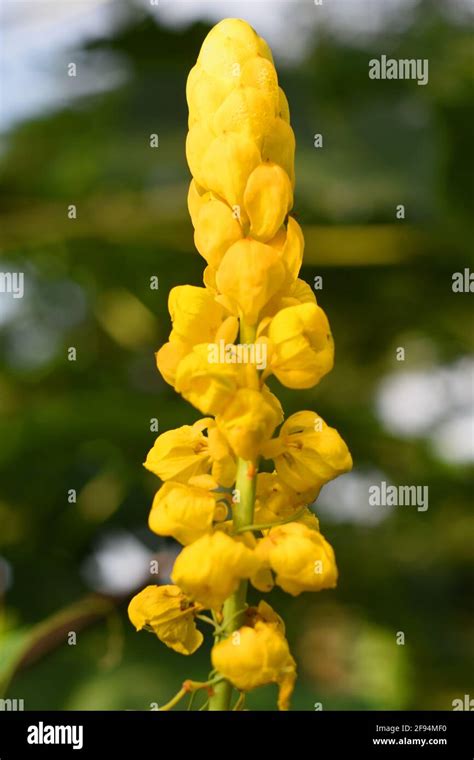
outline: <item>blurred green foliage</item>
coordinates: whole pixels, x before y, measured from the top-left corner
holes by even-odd
[[[204,678],[208,669],[208,645],[190,660],[171,653],[148,634],[134,634],[126,616],[126,603],[134,589],[113,599],[117,612],[106,611],[67,630],[78,630],[76,647],[66,645],[66,629],[52,616],[91,592],[80,568],[102,537],[127,530],[153,551],[171,550],[172,542],[161,541],[146,530],[148,510],[158,482],[140,466],[154,438],[149,419],[158,418],[161,431],[187,423],[200,416],[167,386],[155,370],[153,353],[170,331],[166,296],[174,284],[200,284],[203,262],[195,251],[186,206],[188,175],[184,153],[187,119],[184,83],[208,28],[202,23],[177,30],[160,27],[147,14],[129,11],[110,36],[85,46],[84,56],[103,51],[127,70],[125,81],[104,93],[83,97],[19,125],[8,134],[2,172],[2,254],[9,267],[26,272],[27,297],[0,324],[0,553],[13,569],[0,627],[1,675],[22,662],[7,694],[25,699],[26,709],[148,709],[169,699],[185,677]],[[316,390],[296,392],[274,386],[287,414],[313,407],[349,441],[357,472],[378,471],[395,483],[429,485],[430,509],[425,513],[399,508],[378,523],[322,520],[322,529],[336,549],[341,579],[337,591],[292,599],[276,591],[271,601],[288,622],[288,635],[301,670],[294,701],[295,709],[334,708],[450,709],[452,699],[474,690],[472,666],[474,621],[469,605],[472,600],[472,473],[465,464],[442,461],[424,437],[402,438],[384,428],[374,408],[374,396],[382,377],[401,370],[394,349],[410,344],[403,370],[454,362],[472,351],[472,323],[467,294],[453,294],[450,275],[470,264],[469,237],[472,231],[471,126],[474,106],[469,30],[442,16],[436,3],[422,2],[405,32],[386,30],[364,46],[339,39],[323,28],[315,29],[310,50],[299,63],[277,69],[290,103],[297,144],[296,212],[308,239],[303,278],[323,277],[324,288],[317,294],[331,321],[337,349],[336,367]],[[426,88],[409,81],[373,82],[367,76],[368,60],[388,51],[394,57],[430,58],[430,83]],[[273,710],[275,692],[270,688],[251,694],[249,707]],[[407,220],[396,222],[395,208],[405,203]],[[313,148],[314,133],[324,134],[324,149]],[[159,133],[159,149],[148,147],[152,133]],[[77,220],[67,218],[67,207],[77,204]],[[68,489],[77,489],[78,504],[68,502]],[[66,360],[69,346],[77,349],[76,362]],[[405,632],[405,647],[395,644],[398,631]],[[149,289],[152,276],[159,276],[159,291]]]

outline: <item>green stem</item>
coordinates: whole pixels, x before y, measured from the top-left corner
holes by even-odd
[[[240,531],[243,527],[253,522],[256,485],[257,462],[249,462],[239,458],[237,466],[236,485],[236,490],[240,500],[233,505],[233,525],[236,532]],[[223,609],[223,623],[222,628],[224,636],[229,636],[242,625],[246,604],[248,581],[243,579],[236,591],[225,601]],[[230,710],[233,686],[225,680],[217,684],[214,689],[214,695],[210,698],[208,710],[213,711]],[[240,334],[241,343],[253,343],[255,339],[255,328],[244,325],[241,321]]]
[[[304,514],[308,507],[304,506],[289,516],[276,521],[266,523],[256,524],[252,524],[246,525],[240,528],[235,532],[242,533],[250,531],[260,531],[268,529],[289,523],[297,520]]]

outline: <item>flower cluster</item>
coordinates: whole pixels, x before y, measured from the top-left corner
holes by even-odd
[[[300,226],[292,216],[295,138],[290,126],[288,103],[278,81],[270,49],[244,20],[226,19],[210,30],[188,79],[189,131],[185,149],[192,176],[188,198],[196,248],[207,263],[203,276],[204,288],[187,285],[172,288],[168,301],[172,327],[168,342],[157,353],[157,366],[166,381],[205,416],[196,422],[159,435],[144,465],[164,482],[153,501],[149,519],[150,530],[161,536],[171,536],[183,545],[171,575],[173,585],[147,587],[132,600],[128,612],[136,629],[149,628],[168,646],[183,654],[192,654],[203,642],[195,619],[212,623],[216,639],[212,652],[215,686],[209,709],[228,709],[232,687],[243,693],[267,683],[279,684],[279,709],[287,709],[296,674],[281,618],[262,600],[256,608],[246,605],[247,584],[267,593],[275,584],[291,595],[335,587],[338,578],[333,549],[319,530],[319,523],[310,507],[324,484],[352,467],[350,452],[341,437],[313,411],[302,411],[283,421],[283,408],[266,383],[272,375],[288,388],[303,389],[314,387],[333,366],[334,348],[328,320],[309,286],[298,277],[305,244]],[[210,349],[222,340],[227,344],[261,344],[266,360],[264,369],[252,362],[210,361]],[[262,459],[274,464],[258,472]]]

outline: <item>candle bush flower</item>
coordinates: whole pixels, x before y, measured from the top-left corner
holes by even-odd
[[[269,47],[244,20],[226,19],[210,30],[188,79],[189,131],[185,150],[192,177],[187,200],[197,249],[206,262],[202,287],[180,286],[173,288],[168,299],[172,325],[169,341],[157,352],[157,366],[166,381],[205,416],[196,422],[159,435],[144,464],[163,482],[152,503],[149,528],[160,536],[171,536],[183,545],[171,573],[172,585],[147,587],[130,601],[129,616],[136,629],[150,629],[165,645],[188,656],[203,643],[197,620],[213,626],[212,670],[207,682],[188,681],[164,709],[171,709],[185,694],[207,689],[210,710],[242,709],[246,692],[266,683],[279,685],[278,709],[288,709],[296,675],[296,664],[290,652],[282,619],[264,600],[252,608],[246,603],[248,584],[265,594],[276,585],[292,595],[334,587],[338,579],[333,549],[320,532],[319,522],[310,508],[323,485],[352,467],[351,455],[341,436],[313,411],[301,411],[285,420],[280,402],[265,383],[271,375],[288,388],[305,389],[315,386],[333,367],[334,347],[328,320],[309,286],[298,277],[303,257],[304,237],[298,222],[290,215],[293,203],[295,141],[286,98],[280,87]],[[258,368],[241,349],[258,345],[266,366]],[[221,343],[231,348],[218,362],[211,349]],[[258,472],[261,460],[273,460],[273,471]]]

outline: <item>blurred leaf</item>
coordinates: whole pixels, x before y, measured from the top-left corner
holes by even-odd
[[[18,668],[35,661],[60,643],[65,643],[67,639],[67,633],[72,630],[77,631],[110,612],[114,609],[114,603],[108,598],[97,596],[90,596],[58,612],[30,629],[7,631],[0,634],[0,647],[2,655],[0,662],[0,696],[5,694],[15,673]]]

